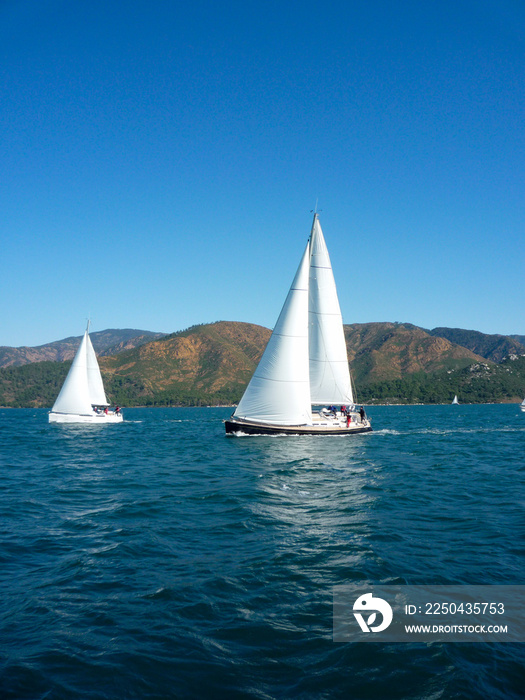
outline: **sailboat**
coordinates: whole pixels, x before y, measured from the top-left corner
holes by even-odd
[[[263,355],[235,411],[225,423],[226,434],[257,434],[330,435],[353,434],[371,431],[371,425],[362,406],[358,411],[354,401],[341,314],[331,263],[318,216],[316,211],[307,245],[281,312]]]
[[[525,397],[520,405],[520,410],[525,412]]]
[[[60,423],[113,423],[122,422],[123,418],[121,410],[117,407],[110,412],[97,359],[89,335],[89,323],[64,383],[49,415],[49,422]]]
[[[459,405],[459,403],[457,395],[455,395],[453,401],[452,400],[451,405]]]

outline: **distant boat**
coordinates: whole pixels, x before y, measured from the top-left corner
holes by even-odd
[[[120,422],[124,419],[119,408],[109,410],[99,366],[89,335],[89,323],[65,381],[49,415],[49,422],[60,423],[113,423]]]
[[[459,403],[457,395],[455,395],[453,401],[450,403],[453,405],[459,405]]]
[[[521,411],[525,411],[525,397],[524,399],[520,405],[520,407]]]
[[[330,435],[353,434],[371,431],[371,424],[362,407],[359,411],[354,402],[341,314],[330,259],[317,213],[315,213],[309,239],[298,269],[268,344],[237,408],[225,425],[226,433],[257,434]]]

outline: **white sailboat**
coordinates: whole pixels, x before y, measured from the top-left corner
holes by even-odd
[[[525,412],[525,397],[520,405],[520,410]]]
[[[110,411],[97,359],[89,335],[89,323],[65,381],[49,415],[49,422],[62,423],[114,423],[123,421],[123,417],[119,408]]]
[[[226,433],[257,434],[313,434],[326,435],[362,433],[372,429],[363,407],[359,412],[354,402],[340,308],[329,256],[317,213],[315,212],[310,236],[298,269],[272,334],[257,368],[232,416],[225,423]]]
[[[453,401],[452,400],[451,405],[459,405],[459,403],[457,395],[455,395]]]

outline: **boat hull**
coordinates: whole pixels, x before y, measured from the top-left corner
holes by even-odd
[[[370,424],[367,420],[362,424],[355,424],[349,427],[333,426],[308,426],[304,425],[290,426],[277,426],[247,421],[240,421],[232,418],[224,421],[225,425],[226,434],[231,435],[235,434],[254,435],[351,435],[373,431]]]
[[[112,413],[104,414],[80,415],[81,414],[64,414],[51,412],[49,415],[49,423],[83,423],[97,424],[118,423],[123,421],[123,417],[122,413],[116,414]]]

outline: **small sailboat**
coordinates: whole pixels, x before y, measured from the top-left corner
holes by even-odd
[[[122,422],[123,418],[121,411],[117,406],[114,410],[109,410],[109,404],[106,398],[102,379],[96,356],[89,335],[89,323],[64,383],[49,415],[49,422],[60,423],[113,423]]]
[[[524,399],[520,405],[520,410],[525,412],[525,397]]]
[[[457,395],[455,395],[453,401],[452,400],[451,405],[459,405],[459,403]]]
[[[315,213],[309,239],[294,279],[275,327],[260,361],[235,411],[225,423],[226,434],[257,434],[330,435],[353,434],[371,431],[371,425],[362,406],[360,410],[355,406],[350,375],[341,313],[329,255],[317,213]]]

